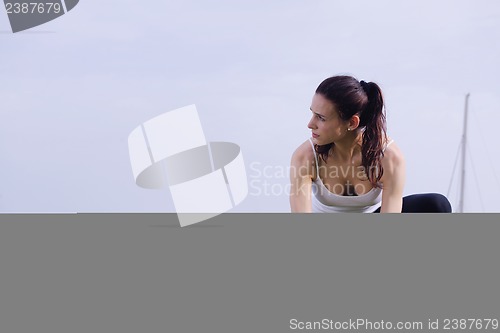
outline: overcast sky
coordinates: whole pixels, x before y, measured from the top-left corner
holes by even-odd
[[[147,190],[135,186],[128,155],[127,137],[136,126],[164,112],[195,103],[208,141],[228,141],[241,145],[250,185],[248,197],[234,212],[289,212],[286,169],[294,149],[311,135],[307,127],[311,97],[318,84],[326,77],[337,74],[349,74],[366,81],[375,81],[382,87],[386,100],[389,133],[403,150],[407,161],[407,179],[405,194],[428,192],[447,193],[462,132],[465,94],[470,92],[469,139],[465,210],[471,212],[500,212],[500,159],[498,137],[500,94],[500,2],[495,0],[397,1],[276,0],[272,1],[183,1],[81,0],[77,7],[60,18],[25,32],[12,34],[5,11],[0,11],[0,212],[173,212],[174,208],[169,190]],[[458,164],[450,193],[450,202],[458,208]]]

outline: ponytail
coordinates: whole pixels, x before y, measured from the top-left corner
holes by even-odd
[[[386,118],[384,110],[384,103],[382,93],[380,88],[376,83],[370,82],[360,81],[360,85],[365,92],[368,98],[368,102],[360,117],[360,127],[365,126],[362,142],[362,166],[364,167],[367,176],[373,186],[380,187],[379,182],[383,174],[383,169],[381,165],[381,160],[383,156],[384,147],[387,140],[386,127]]]

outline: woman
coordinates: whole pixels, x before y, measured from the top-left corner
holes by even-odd
[[[405,161],[402,153],[393,140],[386,135],[386,124],[382,92],[376,83],[360,81],[350,76],[334,76],[323,81],[318,87],[312,101],[311,107],[312,117],[308,125],[312,132],[312,137],[297,148],[292,157],[291,166],[291,185],[290,202],[292,212],[376,212],[389,213],[412,212],[451,212],[451,205],[445,197],[439,194],[421,194],[402,197],[405,180]]]

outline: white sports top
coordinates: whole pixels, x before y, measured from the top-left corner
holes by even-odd
[[[362,195],[356,196],[345,196],[336,194],[329,191],[324,184],[319,176],[319,169],[318,158],[312,140],[309,139],[314,153],[316,165],[316,178],[312,184],[312,212],[345,213],[370,213],[375,211],[381,206],[382,194],[382,188],[373,188],[368,192]],[[391,144],[394,140],[391,140],[384,149]]]

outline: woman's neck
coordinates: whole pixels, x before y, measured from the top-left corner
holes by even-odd
[[[345,136],[342,140],[335,142],[332,148],[335,150],[335,158],[343,162],[348,162],[348,163],[352,162],[354,156],[361,152],[362,136],[362,132],[357,131],[349,135]]]

